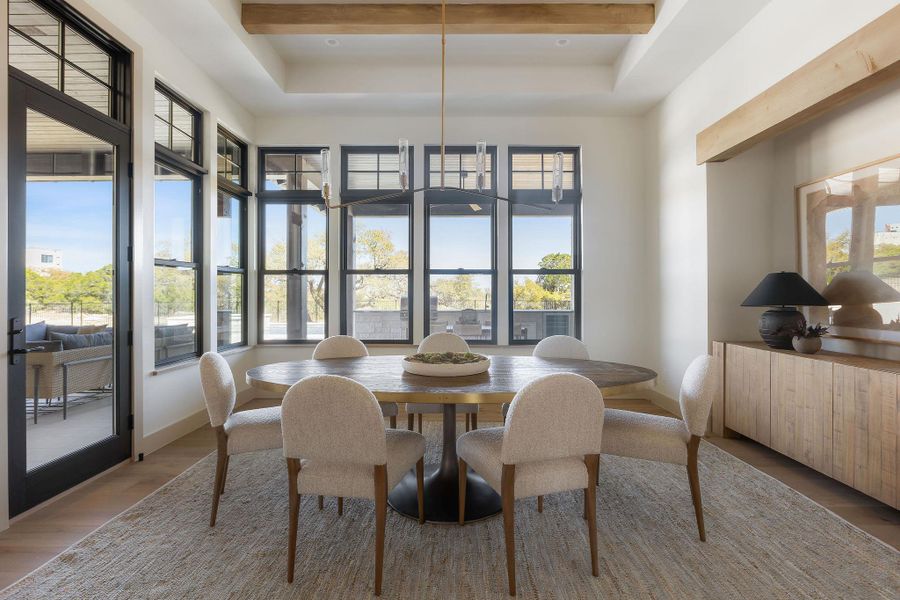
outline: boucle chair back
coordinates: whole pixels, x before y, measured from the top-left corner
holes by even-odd
[[[201,384],[206,405],[210,419],[211,427],[219,427],[223,425],[234,410],[236,398],[236,390],[234,380],[230,366],[222,356],[213,352],[206,352],[199,361]]]
[[[431,334],[422,340],[417,349],[417,353],[450,352],[469,352],[470,348],[467,342],[460,336],[452,333],[444,332],[439,332]]]
[[[375,397],[366,387],[348,378],[332,375],[318,375],[304,378],[289,389],[282,402],[282,425],[284,457],[318,460],[334,463],[376,465],[386,464],[386,438],[381,410]]]
[[[716,374],[713,356],[705,355],[697,356],[690,364],[684,375],[679,396],[679,401],[682,417],[689,431],[693,435],[701,437],[705,434],[710,413],[716,386]]]
[[[576,338],[565,335],[554,335],[542,339],[535,347],[533,351],[533,356],[545,358],[559,358],[585,360],[590,360],[590,356],[587,348],[585,344]]]
[[[604,411],[603,395],[593,382],[582,376],[570,373],[559,373],[544,376],[533,380],[519,391],[512,401],[504,427],[501,460],[504,464],[509,464],[574,457],[600,453]]]
[[[336,335],[325,339],[318,343],[313,352],[312,359],[349,358],[370,356],[366,347],[360,340],[353,337],[344,335]]]

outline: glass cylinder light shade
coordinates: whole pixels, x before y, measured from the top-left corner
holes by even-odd
[[[330,174],[330,150],[327,148],[323,148],[320,153],[321,155],[321,196],[326,201],[330,201],[332,189]]]
[[[399,164],[399,174],[401,189],[406,192],[409,188],[409,145],[407,139],[400,139],[398,144]]]
[[[553,165],[551,198],[554,203],[559,203],[563,197],[563,152],[557,152],[554,156]]]
[[[476,145],[475,163],[476,173],[476,188],[478,192],[483,192],[485,187],[486,177],[486,141],[478,141]]]

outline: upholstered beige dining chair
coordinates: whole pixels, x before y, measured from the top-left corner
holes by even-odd
[[[586,345],[581,341],[571,336],[563,335],[554,335],[542,339],[535,347],[532,354],[534,357],[571,359],[582,360],[590,360],[590,355]],[[502,404],[502,413],[505,420],[509,408],[509,403]]]
[[[470,348],[467,342],[460,336],[449,332],[440,332],[431,334],[422,340],[417,349],[417,353],[452,352],[470,352]],[[407,403],[405,407],[408,417],[408,429],[413,430],[415,417],[417,421],[418,432],[422,433],[422,422],[424,414],[443,414],[443,406],[439,404],[419,404]],[[477,417],[479,408],[477,404],[457,404],[456,408],[457,412],[465,415],[465,430],[477,429]]]
[[[590,379],[575,374],[561,373],[537,378],[524,387],[514,397],[504,426],[473,431],[462,435],[456,443],[459,462],[459,523],[465,523],[466,467],[470,466],[501,496],[506,550],[509,593],[515,595],[514,503],[516,499],[572,490],[583,490],[589,537],[592,574],[598,577],[596,510],[596,483],[603,430],[604,408],[602,393]]]
[[[290,513],[287,581],[293,582],[300,499],[301,495],[311,494],[371,499],[375,501],[376,538],[375,543],[375,596],[381,594],[386,513],[388,493],[414,465],[417,479],[419,522],[424,523],[423,481],[425,440],[420,434],[403,430],[385,429],[377,400],[368,389],[351,379],[332,375],[306,377],[291,387],[285,395],[281,408],[284,449],[288,472]]]
[[[341,358],[349,358],[369,356],[368,350],[362,342],[354,337],[343,335],[337,335],[326,338],[317,344],[311,358],[318,360]],[[397,428],[398,404],[393,402],[380,403],[383,416],[388,417],[391,428]]]
[[[695,511],[700,540],[706,540],[698,471],[698,452],[700,441],[706,430],[716,384],[713,358],[707,355],[700,355],[691,362],[684,375],[679,395],[679,402],[682,419],[613,409],[608,409],[605,416],[603,434],[602,453],[683,465],[687,467],[688,479]]]
[[[323,360],[341,358],[352,358],[369,356],[368,350],[363,342],[351,336],[341,335],[335,335],[327,338],[318,343],[315,348],[312,357],[316,360]],[[398,403],[387,402],[379,403],[383,417],[389,417],[390,427],[396,429],[399,410]],[[340,517],[343,513],[343,497],[337,497],[337,510]],[[321,511],[324,507],[324,498],[319,495],[318,506]]]
[[[231,369],[226,360],[219,354],[208,352],[201,357],[200,362],[201,385],[212,428],[217,432],[217,460],[210,520],[210,527],[215,525],[220,497],[224,492],[226,478],[230,456],[255,451],[282,448],[281,421],[281,411],[279,406],[234,412],[236,400],[236,388]]]

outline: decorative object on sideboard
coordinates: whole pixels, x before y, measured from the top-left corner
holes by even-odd
[[[839,309],[832,314],[832,323],[837,326],[853,327],[871,329],[881,329],[884,325],[882,314],[874,308],[872,304],[896,302],[900,301],[900,293],[872,272],[861,269],[837,273],[823,292],[823,296],[828,300],[830,305],[841,305]]]
[[[813,307],[803,311],[809,322],[823,322],[830,327],[829,336],[867,342],[900,345],[900,216],[900,155],[895,155],[796,187],[799,263],[801,275],[829,301],[829,307]]]
[[[811,286],[796,272],[782,272],[768,274],[745,299],[741,306],[750,307],[771,307],[761,315],[759,322],[759,333],[765,343],[770,347],[789,350],[793,348],[792,341],[795,332],[806,326],[806,321],[802,313],[798,310],[796,306],[827,306],[829,302]]]
[[[822,344],[822,337],[828,334],[828,328],[819,323],[814,326],[805,326],[797,331],[792,339],[793,349],[800,353],[807,354],[814,354],[821,350]]]

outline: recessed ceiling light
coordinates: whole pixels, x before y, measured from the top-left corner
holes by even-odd
[[[570,43],[568,39],[562,38],[563,39],[559,39],[555,42],[557,46],[562,47],[566,46]]]
[[[329,46],[334,47],[339,45],[340,44],[339,40],[333,38],[329,38],[325,40],[325,43]]]

